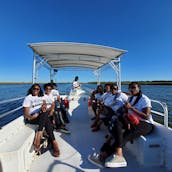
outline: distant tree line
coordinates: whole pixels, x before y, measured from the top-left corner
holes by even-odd
[[[168,80],[170,81],[155,80],[157,81],[136,81],[141,85],[172,85],[172,81]],[[121,84],[124,85],[128,85],[131,81],[122,81]],[[111,81],[107,82],[109,81],[105,82],[101,82],[101,84],[110,83],[115,83]],[[96,84],[98,83],[94,81],[92,82],[87,82],[90,84]]]

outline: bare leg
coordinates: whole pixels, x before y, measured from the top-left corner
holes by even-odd
[[[57,141],[55,140],[52,141],[54,151],[53,155],[56,157],[58,157],[60,154],[60,152]]]
[[[35,151],[39,151],[40,147],[40,143],[42,135],[42,131],[37,131],[36,136],[34,142],[34,149]]]

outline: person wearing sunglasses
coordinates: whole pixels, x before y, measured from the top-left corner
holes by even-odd
[[[102,147],[100,152],[101,153],[96,156],[89,157],[90,160],[95,164],[100,166],[111,167],[126,167],[127,163],[124,156],[123,155],[123,148],[126,144],[128,141],[132,141],[142,135],[144,136],[150,134],[153,130],[154,126],[153,125],[153,121],[151,113],[151,101],[146,95],[142,94],[141,88],[138,82],[131,82],[129,85],[129,91],[131,92],[131,96],[129,97],[127,102],[125,104],[125,111],[122,116],[121,114],[114,122],[113,127],[110,131],[112,139],[113,137],[114,142],[109,144],[110,145],[104,144]]]
[[[45,100],[43,100],[43,93],[41,88],[39,84],[33,84],[28,91],[26,96],[23,102],[24,114],[26,123],[33,124],[38,124],[38,129],[34,142],[34,149],[35,151],[39,151],[40,149],[40,143],[43,132],[44,127],[46,131],[49,136],[49,138],[52,143],[54,151],[53,154],[56,158],[57,157],[60,155],[60,152],[57,141],[56,142],[55,137],[53,131],[53,127],[48,116],[49,114],[49,112],[47,110],[47,105]]]
[[[100,112],[100,119],[96,126],[91,130],[94,131],[98,131],[100,129],[100,125],[101,125],[103,121],[106,126],[109,126],[109,122],[111,121],[111,118],[115,116],[116,118],[121,112],[122,114],[124,105],[128,98],[128,96],[124,93],[118,90],[118,87],[116,83],[115,83],[111,85],[108,85],[106,92],[102,95],[101,109]]]

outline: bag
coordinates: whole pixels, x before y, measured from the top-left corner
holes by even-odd
[[[138,117],[139,116],[137,116],[134,114],[127,114],[127,117],[132,124],[137,125],[141,122],[140,121]]]

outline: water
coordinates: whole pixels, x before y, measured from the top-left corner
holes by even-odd
[[[172,86],[156,85],[143,85],[142,88],[142,92],[150,98],[153,99],[162,101],[166,103],[167,103],[169,112],[169,118],[170,124],[172,121]],[[0,85],[0,101],[14,98],[23,97],[27,94],[27,90],[29,89],[31,85],[29,84],[11,84],[13,85],[7,84],[3,84],[5,85]],[[8,111],[13,109],[18,106],[21,106],[23,99],[21,100],[19,100],[9,103],[0,104],[0,116],[4,113]],[[11,121],[19,116],[21,116],[23,113],[22,109],[18,111],[0,119],[0,127]],[[64,94],[69,94],[70,90],[72,86],[71,84],[58,84],[58,89],[61,95]],[[86,94],[90,95],[91,91],[97,86],[94,84],[83,84],[82,87],[86,92]],[[127,85],[123,85],[122,88],[122,90],[127,92],[128,90],[128,86]]]

